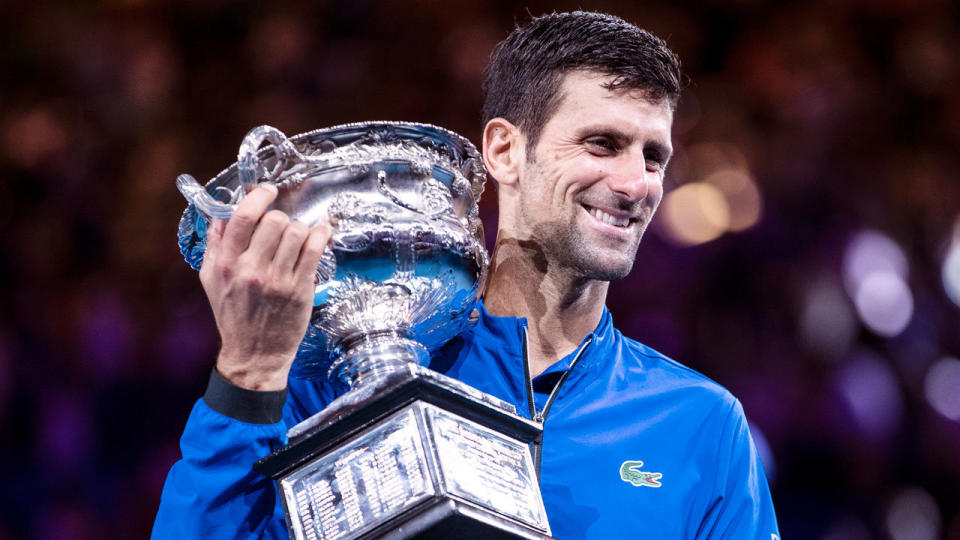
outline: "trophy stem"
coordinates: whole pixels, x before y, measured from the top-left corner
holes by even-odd
[[[331,371],[335,376],[349,385],[351,389],[355,389],[403,369],[411,364],[426,365],[429,361],[429,353],[424,346],[393,331],[388,331],[362,335],[343,344],[345,351],[331,367]]]

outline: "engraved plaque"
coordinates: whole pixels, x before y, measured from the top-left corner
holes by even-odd
[[[426,412],[446,491],[506,516],[543,530],[548,530],[546,515],[541,499],[528,447],[493,430],[434,406],[425,405]]]
[[[422,440],[414,411],[408,408],[333,452],[317,459],[279,482],[288,507],[297,511],[286,513],[298,540],[331,540],[355,537],[411,507],[434,494],[434,487],[424,466],[425,458]]]

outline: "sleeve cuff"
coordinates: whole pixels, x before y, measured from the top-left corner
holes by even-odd
[[[211,374],[208,385],[203,398],[208,407],[223,415],[243,422],[259,424],[273,424],[281,421],[283,408],[288,392],[287,388],[277,391],[254,391],[239,387],[229,382],[214,368]]]

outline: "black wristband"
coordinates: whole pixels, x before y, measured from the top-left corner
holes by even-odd
[[[213,368],[203,400],[213,410],[231,418],[244,422],[260,424],[271,424],[279,422],[282,417],[282,410],[288,392],[287,388],[277,391],[254,391],[239,387],[226,380],[217,370]]]

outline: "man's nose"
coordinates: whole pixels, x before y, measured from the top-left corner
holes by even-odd
[[[644,156],[637,156],[624,155],[622,161],[610,175],[609,188],[632,202],[636,202],[648,197],[650,190],[650,182],[660,181],[657,173],[648,169]]]

